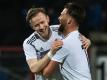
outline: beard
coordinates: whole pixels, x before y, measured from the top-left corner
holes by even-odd
[[[64,30],[65,30],[65,26],[61,24],[58,29],[58,33],[59,35],[63,34]]]

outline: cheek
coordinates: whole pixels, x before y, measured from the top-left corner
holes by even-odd
[[[39,27],[31,26],[32,29],[36,31],[40,28]]]
[[[65,22],[65,17],[64,16],[60,18],[60,20],[62,23]]]
[[[61,22],[62,25],[65,25],[66,24],[66,20],[62,19]]]
[[[49,25],[49,24],[47,21],[44,25],[46,26],[46,29]]]

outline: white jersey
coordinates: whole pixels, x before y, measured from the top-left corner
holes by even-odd
[[[81,43],[79,34],[81,34],[77,31],[72,31],[74,32],[69,33],[67,37],[64,39],[63,40],[63,45],[61,49],[57,51],[57,53],[53,56],[52,60],[56,61],[61,63],[61,72],[64,78],[64,80],[91,80],[91,76],[90,72],[87,58],[87,54],[82,47],[82,43]]]
[[[40,59],[50,50],[51,45],[55,39],[57,39],[61,38],[58,34],[57,30],[59,26],[60,25],[52,25],[54,26],[50,26],[51,32],[52,33],[50,38],[48,39],[50,40],[44,41],[43,39],[39,34],[35,32],[32,34],[24,41],[23,45],[24,53],[25,51],[26,60],[33,59],[33,58]],[[48,78],[46,78],[41,74],[35,74],[35,80],[63,80],[61,77],[60,71],[58,69],[51,77],[47,79]]]

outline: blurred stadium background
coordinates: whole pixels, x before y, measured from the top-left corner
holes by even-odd
[[[0,0],[0,80],[34,80],[33,77],[33,76],[29,69],[27,63],[26,65],[25,57],[23,53],[22,45],[25,38],[29,36],[32,32],[32,31],[28,24],[27,24],[25,20],[26,14],[29,8],[34,7],[44,7],[47,11],[51,19],[50,25],[51,24],[58,24],[58,20],[57,18],[60,14],[60,13],[63,8],[64,4],[70,1],[72,1],[77,2],[85,7],[87,15],[86,18],[85,22],[80,26],[80,32],[86,36],[91,39],[92,43],[91,47],[89,49],[89,53],[91,64],[92,70],[91,68],[93,79],[94,80],[107,80],[107,0]]]

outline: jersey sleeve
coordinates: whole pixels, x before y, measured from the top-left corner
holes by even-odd
[[[23,48],[25,56],[26,56],[26,60],[32,59],[33,58],[37,58],[35,49],[32,45],[28,44],[25,42],[23,44]]]
[[[65,58],[70,54],[68,50],[66,48],[62,47],[62,48],[58,50],[54,56],[53,56],[51,60],[56,61],[61,63],[65,60],[63,59],[67,59]]]

